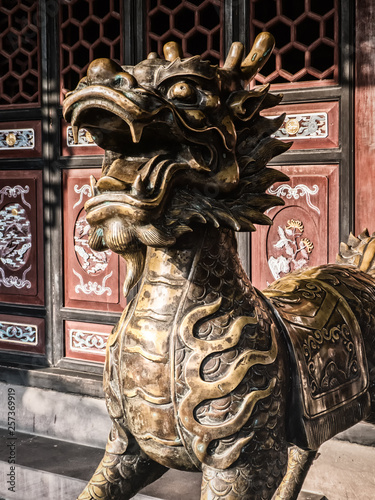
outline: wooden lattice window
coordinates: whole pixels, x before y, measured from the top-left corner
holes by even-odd
[[[306,86],[316,86],[334,84],[338,82],[339,17],[339,0],[250,0],[251,37],[252,41],[260,31],[269,31],[275,36],[276,46],[272,56],[256,79],[256,83],[288,84],[293,86],[296,81],[299,88]]]
[[[75,88],[79,80],[85,75],[89,62],[96,58],[109,57],[120,63],[123,57],[122,40],[122,30],[121,15],[122,3],[118,0],[101,1],[97,0],[62,0],[60,10],[60,29],[61,51],[60,56],[61,82],[64,93]]]
[[[163,55],[163,45],[169,41],[175,41],[181,44],[184,56],[187,57],[198,54],[214,63],[222,62],[223,46],[223,2],[219,0],[147,0],[147,48],[149,52],[153,51]]]
[[[0,4],[0,107],[30,107],[39,105],[40,95],[40,89],[39,85],[40,79],[39,42],[39,31],[37,26],[38,12],[38,2],[31,0],[2,0]]]

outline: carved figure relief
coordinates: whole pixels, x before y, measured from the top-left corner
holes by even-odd
[[[338,432],[375,413],[375,395],[370,373],[375,373],[375,353],[372,339],[375,324],[374,237],[364,234],[343,252],[348,256],[359,255],[357,268],[346,263],[300,270],[313,254],[315,234],[305,234],[303,208],[294,217],[280,218],[277,249],[283,252],[290,272],[261,294],[254,288],[242,268],[237,252],[235,231],[255,231],[255,224],[271,225],[267,210],[285,204],[280,196],[266,192],[272,185],[289,182],[285,174],[265,164],[291,146],[273,137],[284,121],[284,116],[268,120],[260,112],[277,105],[282,97],[268,93],[268,86],[246,91],[244,86],[265,63],[275,44],[270,33],[260,33],[250,53],[243,59],[243,44],[234,43],[222,68],[196,57],[183,59],[180,46],[173,41],[164,45],[164,58],[153,52],[136,66],[122,66],[106,58],[93,61],[75,90],[67,94],[64,104],[64,116],[71,124],[74,141],[78,141],[80,128],[85,128],[105,151],[100,179],[91,178],[92,197],[85,203],[89,232],[80,222],[77,227],[77,243],[83,238],[94,252],[114,251],[127,261],[124,295],[138,283],[138,292],[128,305],[107,341],[104,386],[112,427],[103,459],[78,500],[130,499],[144,486],[160,477],[169,468],[203,472],[201,500],[220,498],[234,500],[296,499],[306,472],[320,445]],[[297,186],[290,196],[305,195],[313,211],[319,208],[310,202],[315,193]],[[82,265],[99,266],[97,262],[81,256]]]
[[[304,230],[303,222],[295,219],[289,219],[285,227],[278,226],[279,240],[272,246],[283,253],[277,257],[271,256],[268,260],[268,264],[274,278],[279,279],[282,273],[286,274],[294,270],[298,270],[307,265],[309,258],[309,254],[311,254],[314,248],[313,242],[309,239],[303,236]]]

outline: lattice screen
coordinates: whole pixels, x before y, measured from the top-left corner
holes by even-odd
[[[63,92],[74,89],[81,78],[85,75],[89,62],[99,57],[108,57],[120,62],[122,61],[122,36],[121,15],[122,3],[118,0],[62,0],[60,9],[61,47],[61,73]]]
[[[38,105],[40,96],[39,89],[40,74],[39,51],[39,32],[37,27],[38,11],[38,2],[33,0],[1,0],[0,5],[0,107],[28,107]]]
[[[260,31],[270,31],[276,38],[276,47],[270,59],[256,79],[257,83],[290,84],[297,82],[299,87],[303,86],[303,82],[309,82],[308,86],[338,83],[338,55],[339,33],[338,22],[339,9],[338,0],[250,0],[251,37],[253,40]]]
[[[147,0],[147,47],[149,52],[153,51],[162,55],[162,49],[164,44],[169,41],[176,41],[182,45],[184,57],[195,55],[199,54],[215,63],[222,61],[223,47],[223,2],[219,0]]]

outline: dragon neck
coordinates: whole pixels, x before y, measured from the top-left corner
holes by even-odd
[[[195,230],[193,235],[180,240],[178,245],[167,248],[155,248],[149,247],[147,255],[143,277],[137,297],[137,309],[154,311],[164,320],[175,318],[182,301],[186,304],[183,310],[192,303],[196,304],[209,302],[222,297],[224,310],[232,310],[235,305],[241,303],[242,312],[249,314],[253,311],[252,303],[256,293],[241,264],[237,251],[237,243],[233,231],[226,229],[216,229],[212,227],[202,227]],[[244,308],[244,294],[248,302]]]

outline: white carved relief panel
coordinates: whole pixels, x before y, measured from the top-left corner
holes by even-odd
[[[257,227],[256,233],[252,235],[252,280],[257,288],[264,288],[269,284],[291,272],[321,264],[334,261],[338,248],[338,166],[333,165],[325,166],[318,165],[310,166],[289,166],[277,167],[289,176],[291,180],[281,183],[277,183],[269,188],[268,192],[281,198],[285,202],[285,206],[272,208],[266,213],[274,223],[270,226]]]

